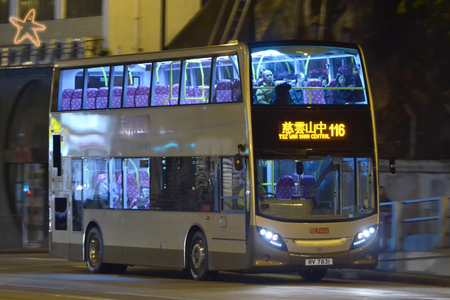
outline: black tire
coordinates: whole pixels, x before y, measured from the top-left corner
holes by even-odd
[[[100,232],[97,227],[93,227],[89,232],[87,236],[85,253],[86,257],[86,264],[90,272],[99,274],[100,273],[107,273],[108,269],[107,265],[103,263],[104,256],[103,247],[103,240]]]
[[[209,262],[208,251],[205,236],[198,230],[193,236],[190,241],[189,246],[189,268],[191,276],[194,280],[203,281],[213,277],[218,273],[215,271],[209,271]]]
[[[325,268],[318,269],[310,268],[305,268],[300,271],[300,276],[306,281],[312,282],[316,282],[322,280],[325,276],[327,272],[327,269]]]
[[[98,228],[94,227],[89,231],[87,240],[86,241],[86,264],[90,272],[100,274],[108,273],[123,274],[126,270],[128,266],[120,264],[107,264],[103,262],[104,258],[103,241],[102,236]]]

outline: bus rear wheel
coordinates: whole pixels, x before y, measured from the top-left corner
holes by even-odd
[[[300,271],[300,276],[305,280],[311,282],[316,282],[322,280],[325,276],[327,272],[327,269],[325,268],[317,269],[309,268],[305,268]]]
[[[208,270],[208,251],[205,236],[198,230],[193,236],[190,241],[189,262],[189,268],[191,276],[194,280],[201,281],[216,277],[218,272]]]

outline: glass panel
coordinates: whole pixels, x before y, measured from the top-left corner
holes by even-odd
[[[102,13],[102,0],[67,0],[66,7],[66,17],[69,18],[85,17],[92,16],[100,16]]]
[[[313,105],[340,104],[367,104],[366,94],[360,56],[357,49],[315,46],[280,46],[254,49],[251,55],[253,79],[253,104],[268,105],[300,105],[304,104]]]
[[[83,91],[83,69],[72,69],[68,70],[63,70],[60,72],[58,106],[58,111],[77,110],[81,110],[81,103]]]
[[[123,185],[123,194],[126,198],[125,209],[149,209],[152,205],[153,200],[150,196],[150,166],[148,158],[130,158],[123,160],[123,168],[124,172]]]
[[[82,159],[73,159],[72,162],[72,209],[72,230],[77,232],[82,231],[82,205],[83,201],[82,196],[83,187],[82,178],[83,171],[82,166]]]
[[[122,106],[123,100],[123,82],[124,70],[124,66],[114,66],[111,70],[111,80],[113,88],[112,95],[112,100],[109,101],[109,107],[112,108],[121,108]]]
[[[0,0],[0,23],[8,23],[9,19],[9,0]]]
[[[126,83],[126,107],[149,107],[149,101],[150,89],[152,73],[152,63],[137,63],[139,64],[127,65],[127,71],[126,76],[128,79]]]
[[[109,82],[110,66],[100,66],[102,67],[87,68],[87,88],[84,101],[83,109],[106,109],[108,106]]]
[[[241,102],[242,100],[240,77],[237,56],[233,55],[234,56],[223,56],[216,59],[213,81],[215,84],[214,88],[213,95],[214,102],[220,103],[225,102]]]
[[[199,104],[208,103],[209,101],[210,82],[211,76],[211,58],[203,58],[199,59],[189,59],[185,61],[185,83],[184,90],[182,94],[183,98],[182,104]]]
[[[221,211],[241,211],[245,209],[245,201],[247,193],[246,188],[246,163],[242,171],[237,171],[234,166],[234,158],[230,157],[231,158],[222,158],[222,184]]]
[[[156,63],[156,69],[154,82],[155,84],[154,93],[154,97],[152,97],[152,106],[178,105],[180,78],[180,73],[181,61],[165,61]]]
[[[54,10],[54,0],[19,0],[19,9],[21,18],[24,18],[31,9],[35,9],[35,21],[44,20],[54,20],[53,14]]]
[[[65,198],[55,198],[55,219],[54,217],[55,223],[55,230],[67,230],[67,199]]]
[[[111,191],[109,194],[109,208],[117,209],[121,209],[124,207],[123,202],[123,183],[122,160],[119,158],[112,158],[110,160],[110,164],[109,171],[110,169],[109,177],[110,179],[109,184],[110,182],[109,190]]]
[[[216,212],[219,210],[219,186],[214,183],[217,183],[219,159],[214,157],[162,157],[158,158],[151,158],[152,170],[151,193],[152,205],[151,210]]]
[[[83,204],[84,208],[109,208],[109,198],[108,194],[109,190],[108,171],[108,163],[107,159],[89,159],[87,158],[83,160]]]
[[[257,206],[259,213],[275,219],[292,220],[326,220],[356,218],[370,214],[375,211],[374,185],[372,165],[370,158],[343,158],[328,156],[324,157],[300,161],[293,159],[263,159],[257,160]],[[355,171],[354,165],[358,166]],[[297,174],[297,170],[302,173]]]
[[[126,71],[125,75],[127,79],[126,81],[125,79],[124,90],[124,99],[125,97],[124,107],[135,107],[135,97],[138,86],[139,87],[141,79],[143,76],[143,69],[137,65],[127,65],[126,67]]]

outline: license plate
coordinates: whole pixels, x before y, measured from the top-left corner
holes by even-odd
[[[329,265],[333,265],[333,258],[321,258],[317,259],[306,259],[305,264],[307,266],[318,266]]]

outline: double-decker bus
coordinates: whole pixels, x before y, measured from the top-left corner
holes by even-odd
[[[72,260],[85,261],[91,273],[124,272],[129,265],[139,265],[188,270],[194,279],[203,280],[213,277],[220,271],[255,272],[299,272],[305,280],[321,280],[329,268],[373,268],[377,265],[379,242],[377,235],[379,226],[377,156],[373,103],[362,51],[358,45],[313,41],[235,43],[201,48],[63,61],[55,64],[50,110],[50,145],[49,149],[50,175],[50,249],[53,254]]]

